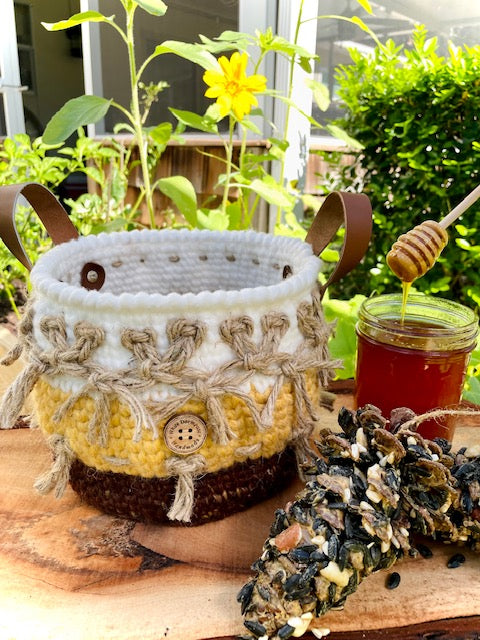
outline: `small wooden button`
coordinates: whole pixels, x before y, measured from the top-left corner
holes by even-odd
[[[164,428],[164,439],[167,446],[173,453],[186,455],[196,451],[202,446],[205,441],[207,434],[207,427],[203,419],[195,414],[186,413],[177,415],[169,419]]]

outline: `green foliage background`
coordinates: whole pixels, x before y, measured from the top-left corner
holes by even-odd
[[[350,52],[354,64],[340,67],[337,74],[339,93],[346,110],[343,118],[334,122],[362,145],[361,151],[354,152],[357,161],[347,167],[337,166],[337,172],[331,175],[327,187],[362,190],[371,198],[374,214],[374,227],[371,248],[362,265],[332,290],[332,295],[347,299],[358,293],[399,291],[399,283],[386,264],[385,257],[397,237],[427,219],[439,220],[464,198],[480,181],[479,117],[480,113],[480,47],[450,48],[448,57],[439,56],[436,38],[428,38],[425,28],[419,27],[413,34],[413,48],[409,50],[395,44],[392,40],[375,48],[373,55],[367,57],[354,50]],[[480,207],[478,203],[470,208],[449,232],[450,242],[432,270],[414,283],[419,291],[454,299],[475,308],[480,301],[479,242],[478,235]],[[330,157],[334,164],[338,158]]]

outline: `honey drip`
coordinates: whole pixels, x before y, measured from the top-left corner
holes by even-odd
[[[409,292],[412,284],[412,282],[410,282],[402,281],[402,299],[401,316],[400,321],[402,326],[403,325],[405,320],[406,308],[408,297]]]

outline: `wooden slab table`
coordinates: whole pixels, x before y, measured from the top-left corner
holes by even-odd
[[[69,489],[61,500],[37,495],[32,488],[33,480],[49,466],[49,454],[39,430],[18,429],[0,432],[0,470],[2,491],[0,497],[0,640],[143,640],[167,638],[171,640],[230,639],[244,631],[236,596],[238,590],[250,578],[249,564],[257,558],[268,532],[274,510],[295,494],[296,486],[258,506],[219,522],[196,527],[178,527],[143,525],[105,515],[86,505]],[[386,571],[368,577],[348,600],[344,610],[328,613],[324,618],[325,626],[331,628],[331,640],[424,639],[474,639],[480,636],[480,558],[466,551],[466,563],[457,569],[447,569],[447,560],[458,548],[432,543],[433,558],[405,559],[395,566],[401,577],[400,586],[394,591],[385,588]],[[478,425],[459,428],[456,439],[466,444],[477,441]],[[351,404],[351,395],[338,394],[336,406]],[[324,423],[334,427],[336,415],[325,412]]]
[[[0,640],[231,640],[244,631],[236,594],[251,576],[250,565],[259,555],[275,510],[293,496],[301,485],[295,484],[283,493],[247,511],[218,522],[197,527],[144,525],[108,516],[86,505],[69,489],[61,500],[37,495],[32,487],[34,480],[50,466],[50,456],[40,431],[21,428],[0,433]],[[379,572],[369,577],[348,600],[343,610],[329,612],[324,618],[325,626],[331,629],[331,640],[472,640],[480,638],[480,557],[465,551],[466,562],[458,569],[447,569],[447,559],[459,549],[453,546],[428,543],[434,553],[432,558],[404,559],[394,567],[401,575],[400,587],[389,591],[384,584],[388,572]],[[457,429],[456,444],[479,443],[479,418]],[[336,429],[336,410],[343,405],[351,407],[351,393],[338,393],[333,414],[325,410],[322,415],[322,425]]]

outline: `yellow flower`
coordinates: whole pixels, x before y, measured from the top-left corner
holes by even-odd
[[[218,61],[223,73],[209,70],[204,73],[203,80],[209,87],[205,93],[206,98],[216,98],[222,118],[232,111],[239,120],[249,113],[252,107],[258,105],[257,98],[252,94],[264,91],[266,87],[266,78],[262,75],[255,74],[250,76],[245,75],[248,58],[247,53],[234,52],[229,61],[225,56],[221,56]]]

